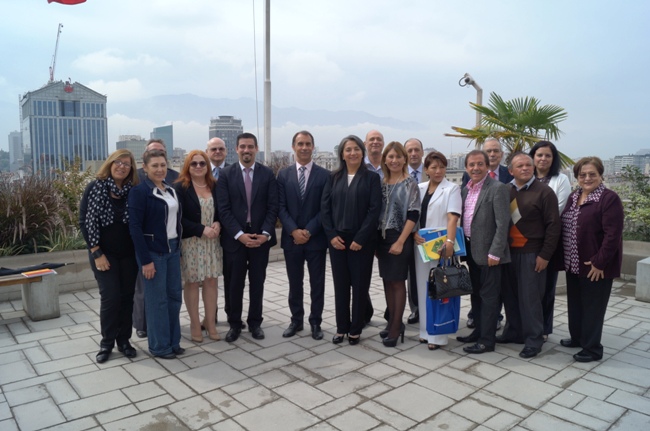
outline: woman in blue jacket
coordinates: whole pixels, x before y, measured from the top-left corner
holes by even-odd
[[[128,198],[129,216],[129,228],[136,251],[136,256],[145,281],[145,305],[148,334],[149,351],[152,355],[165,359],[173,359],[185,351],[180,346],[180,324],[179,315],[182,303],[182,292],[180,262],[181,212],[175,190],[164,182],[167,171],[167,163],[165,151],[151,150],[144,153],[143,159],[146,178],[144,182],[133,188]]]

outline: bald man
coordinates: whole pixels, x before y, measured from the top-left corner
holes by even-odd
[[[227,148],[225,142],[220,138],[216,137],[209,140],[207,144],[206,153],[207,153],[211,163],[211,171],[217,180],[221,169],[229,165],[225,161],[227,154]]]

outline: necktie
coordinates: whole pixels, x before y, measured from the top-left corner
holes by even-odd
[[[305,173],[306,167],[302,165],[299,169],[299,172],[300,170],[298,181],[300,193],[301,198],[304,198],[305,194],[305,187],[306,183],[305,178]]]
[[[251,169],[252,168],[248,167],[243,169],[245,173],[244,177],[244,181],[247,203],[248,208],[247,217],[247,223],[251,223],[251,206],[252,186],[252,182],[250,176]]]
[[[419,182],[419,180],[418,176],[419,172],[418,170],[414,170],[412,173],[412,175],[416,182]]]
[[[214,179],[218,179],[219,174],[219,170],[218,167],[214,167],[212,171]]]
[[[494,171],[490,171],[489,174],[489,176],[493,179],[497,178],[496,177],[496,173]]]

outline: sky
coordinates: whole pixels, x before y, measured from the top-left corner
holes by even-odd
[[[650,90],[647,76],[650,69],[650,1],[558,0],[512,1],[366,0],[271,0],[271,67],[272,103],[274,107],[337,111],[361,111],[419,125],[408,128],[382,127],[381,121],[343,126],[319,123],[317,114],[309,122],[273,124],[272,149],[289,149],[292,134],[304,127],[314,133],[319,149],[330,150],[346,135],[352,133],[361,136],[375,127],[384,133],[386,142],[419,136],[425,147],[435,147],[447,154],[467,151],[469,141],[444,136],[453,126],[473,127],[476,113],[468,105],[477,97],[474,89],[457,85],[467,71],[484,90],[484,103],[493,91],[507,99],[530,96],[546,104],[561,105],[569,114],[560,127],[564,135],[555,142],[559,150],[572,157],[598,155],[604,159],[650,147],[647,137]],[[111,103],[135,102],[159,95],[192,94],[203,97],[235,99],[246,98],[263,100],[264,60],[264,0],[89,0],[73,7],[40,0],[3,0],[0,21],[0,149],[7,149],[7,134],[20,128],[18,97],[47,83],[59,23],[63,23],[54,78],[79,82],[107,96],[109,150],[113,150],[119,134],[137,134],[147,137],[154,126],[160,126],[144,113],[130,117],[112,108]],[[189,149],[205,147],[210,117],[221,115],[249,117],[251,113],[229,112],[206,112],[204,117],[182,122],[170,115],[165,124],[174,123],[176,145]],[[259,112],[260,124],[245,124],[245,129],[263,137],[263,113]]]

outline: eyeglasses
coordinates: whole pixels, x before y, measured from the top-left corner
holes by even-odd
[[[212,152],[220,151],[224,151],[227,149],[224,147],[218,147],[214,148],[211,148],[207,151]]]
[[[190,166],[194,168],[198,167],[201,168],[205,167],[206,166],[206,162],[204,161],[192,161],[191,163],[190,161]]]
[[[112,163],[114,164],[118,167],[121,167],[129,169],[131,168],[131,164],[127,162],[124,162],[119,160],[116,160]]]
[[[596,173],[581,173],[577,176],[581,179],[592,178],[598,178],[600,174]]]

